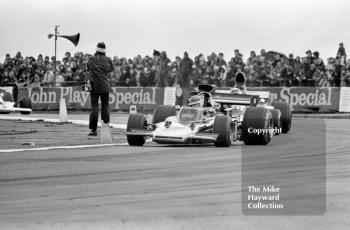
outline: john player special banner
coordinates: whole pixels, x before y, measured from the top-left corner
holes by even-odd
[[[250,88],[247,90],[262,91],[269,91],[273,100],[280,100],[289,103],[294,111],[300,110],[317,109],[339,111],[340,88],[329,87],[325,88],[315,87],[267,87],[265,88]],[[169,100],[174,101],[174,97],[168,93],[176,93],[176,100],[178,105],[182,103],[186,100],[177,100],[179,90],[171,90],[166,88],[150,87],[112,87],[109,101],[111,110],[129,110],[130,105],[136,105],[138,110],[143,110],[152,111],[156,105],[168,104]],[[24,96],[28,96],[31,98],[34,110],[57,110],[59,106],[59,100],[65,97],[68,109],[90,109],[90,93],[81,90],[81,87],[77,86],[75,87],[34,88],[19,88],[19,97]],[[191,89],[183,89],[183,96],[187,95],[185,92]]]
[[[90,109],[90,93],[81,90],[81,87],[77,86],[75,87],[32,88],[19,88],[19,97],[24,96],[29,96],[32,102],[33,108],[35,110],[57,110],[59,107],[59,100],[65,97],[68,109]],[[136,105],[139,110],[153,110],[156,105],[163,104],[164,98],[164,88],[148,87],[145,88],[141,87],[112,87],[110,94],[109,102],[111,110],[129,110],[130,105]]]

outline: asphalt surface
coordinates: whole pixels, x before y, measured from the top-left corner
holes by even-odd
[[[255,174],[264,162],[259,160],[262,153],[268,153],[273,159],[286,160],[292,157],[297,161],[306,163],[298,166],[298,170],[305,172],[311,176],[304,179],[304,184],[312,184],[319,171],[309,167],[312,157],[322,155],[311,141],[316,139],[319,132],[323,132],[322,128],[312,126],[310,119],[294,119],[291,134],[275,136],[269,146],[244,146],[238,142],[227,148],[217,148],[210,146],[164,146],[148,143],[143,147],[135,147],[123,146],[83,149],[39,151],[10,153],[0,153],[0,229],[348,229],[350,225],[349,215],[350,211],[350,166],[349,120],[326,120],[326,132],[326,210],[324,214],[316,215],[299,215],[249,216],[242,213],[242,198],[241,194],[242,174],[242,154],[248,153],[251,157],[251,172]],[[290,179],[300,180],[300,173],[289,174]],[[272,173],[279,175],[283,170],[283,166]],[[283,178],[277,179],[276,183],[284,183]]]

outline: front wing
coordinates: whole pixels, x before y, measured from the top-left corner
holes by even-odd
[[[174,136],[169,133],[169,135],[155,135],[153,131],[148,130],[136,129],[131,129],[126,132],[126,135],[142,136],[147,137],[151,137],[153,142],[164,143],[193,143],[194,140],[212,142],[216,141],[218,134],[212,133],[197,133],[192,135],[184,136]]]

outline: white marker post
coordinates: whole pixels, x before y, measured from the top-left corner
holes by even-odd
[[[112,142],[112,140],[110,128],[109,124],[105,124],[102,120],[101,123],[101,131],[100,140],[101,144],[111,144]]]
[[[68,122],[67,114],[67,110],[66,101],[63,97],[61,100],[60,98],[59,113],[59,121],[62,122]]]

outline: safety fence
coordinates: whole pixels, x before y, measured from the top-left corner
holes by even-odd
[[[350,112],[350,87],[327,87],[323,88],[315,87],[260,87],[258,88],[248,88],[248,90],[257,91],[266,91],[270,92],[271,98],[278,101],[284,101],[288,103],[292,106],[293,111],[323,111],[346,112]],[[118,110],[123,111],[128,111],[131,105],[135,105],[138,111],[152,111],[158,105],[183,105],[193,89],[174,87],[167,87],[163,88],[155,87],[112,87],[109,100],[111,110],[114,111]],[[26,96],[31,99],[34,110],[58,110],[60,99],[65,98],[68,110],[81,110],[90,109],[90,93],[82,90],[80,86],[71,86],[73,87],[33,88],[18,88],[18,98]],[[5,91],[12,92],[12,87],[0,87],[0,92]]]

